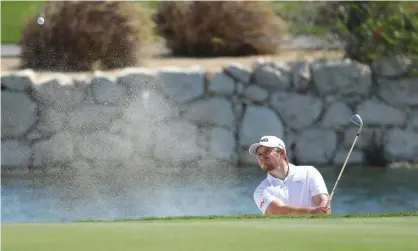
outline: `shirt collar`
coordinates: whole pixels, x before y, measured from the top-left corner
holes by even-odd
[[[288,163],[288,174],[285,178],[284,180],[283,180],[276,178],[269,173],[267,174],[267,178],[270,183],[276,182],[283,183],[283,182],[293,178],[293,177],[295,174],[295,168],[296,166],[290,163]]]

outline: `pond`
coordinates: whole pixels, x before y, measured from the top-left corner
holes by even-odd
[[[265,177],[265,173],[258,167],[216,167],[196,169],[186,168],[169,170],[165,169],[129,172],[119,168],[110,172],[61,172],[53,174],[11,175],[2,174],[2,205],[1,216],[3,222],[62,222],[80,220],[110,220],[132,218],[195,215],[228,215],[261,214],[254,203],[252,195],[255,188]],[[418,211],[418,170],[390,170],[381,168],[347,167],[337,188],[332,205],[334,214],[363,213],[374,213]],[[327,183],[330,192],[338,175],[340,167],[324,167],[319,169]]]

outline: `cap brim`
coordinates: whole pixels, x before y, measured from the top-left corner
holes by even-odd
[[[255,143],[251,145],[249,149],[249,153],[256,156],[257,154],[256,152],[258,147],[260,146],[271,147],[277,147],[281,149],[285,149],[284,148],[273,145],[270,144],[266,142],[261,142],[263,143]]]
[[[249,149],[249,153],[252,155],[257,155],[256,152],[257,148],[262,145],[259,143],[254,143],[256,144],[252,144]]]

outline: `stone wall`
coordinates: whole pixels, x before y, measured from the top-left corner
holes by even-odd
[[[335,61],[323,60],[290,63],[276,62],[260,59],[254,65],[254,69],[246,69],[238,64],[225,65],[222,71],[210,73],[196,66],[187,69],[171,68],[151,69],[131,68],[112,73],[98,72],[92,74],[36,73],[30,70],[3,74],[1,79],[2,93],[1,107],[2,153],[1,160],[2,168],[46,168],[56,166],[77,166],[81,165],[100,166],[111,164],[134,165],[148,161],[161,161],[175,165],[218,161],[235,164],[256,164],[256,159],[248,154],[248,146],[264,135],[277,135],[285,140],[291,162],[320,165],[342,164],[358,128],[349,121],[353,113],[360,113],[365,125],[350,160],[350,164],[381,163],[400,161],[418,161],[418,78],[402,78],[405,68],[395,60],[382,61],[370,67],[348,60]]]

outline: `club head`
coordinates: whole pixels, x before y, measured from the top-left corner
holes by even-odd
[[[351,119],[353,123],[360,127],[364,126],[363,125],[363,122],[361,118],[358,114],[353,114],[355,115],[352,115]]]

